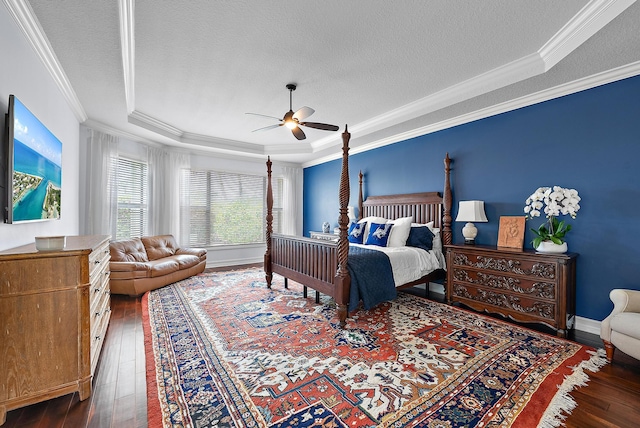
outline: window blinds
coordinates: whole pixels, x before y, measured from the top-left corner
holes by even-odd
[[[264,243],[265,235],[266,201],[266,177],[217,171],[185,170],[182,175],[181,186],[182,215],[188,217],[189,230],[183,230],[184,236],[188,236],[189,246],[207,246]],[[274,217],[281,218],[282,186],[280,178],[274,186]],[[279,228],[279,222],[274,221],[274,231]]]

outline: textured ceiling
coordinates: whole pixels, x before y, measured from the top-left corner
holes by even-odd
[[[278,122],[274,119],[246,115],[247,111],[281,118],[289,109],[289,93],[284,85],[291,82],[299,86],[293,94],[293,111],[305,105],[317,111],[307,120],[339,125],[342,130],[347,123],[353,135],[353,147],[365,148],[395,141],[465,115],[611,69],[640,61],[640,9],[633,0],[591,1],[581,0],[549,1],[510,0],[462,1],[394,1],[379,0],[295,2],[234,1],[70,0],[4,0],[29,35],[29,17],[34,17],[32,27],[41,28],[53,59],[60,64],[59,79],[68,83],[66,93],[82,122],[134,139],[204,150],[263,157],[269,153],[274,159],[309,164],[339,154],[340,133],[303,128],[308,139],[298,142],[284,126],[264,132],[251,131]]]

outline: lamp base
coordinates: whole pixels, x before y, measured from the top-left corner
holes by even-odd
[[[475,245],[475,238],[477,235],[477,229],[472,222],[467,222],[463,229],[462,228],[462,233],[465,239],[465,244],[470,245]]]

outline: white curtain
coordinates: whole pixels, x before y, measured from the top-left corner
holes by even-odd
[[[302,168],[296,167],[282,167],[283,177],[283,216],[282,233],[290,235],[302,235],[302,183],[303,179]]]
[[[181,231],[181,222],[189,220],[182,219],[180,213],[180,178],[182,170],[190,168],[190,158],[188,154],[171,151],[162,148],[148,147],[149,184],[149,235],[172,234],[175,238],[179,245],[186,245],[183,239]]]
[[[117,179],[111,181],[109,177],[115,177],[116,170],[114,161],[117,157],[118,151],[118,137],[87,128],[87,139],[83,157],[85,172],[81,185],[81,193],[85,202],[84,211],[80,213],[81,223],[81,233],[85,234],[114,235],[117,216]]]

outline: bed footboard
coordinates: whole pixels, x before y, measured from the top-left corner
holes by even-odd
[[[317,240],[303,237],[275,234],[271,236],[271,271],[309,287],[315,290],[333,297],[335,289],[334,282],[337,266],[337,244],[333,242]]]

